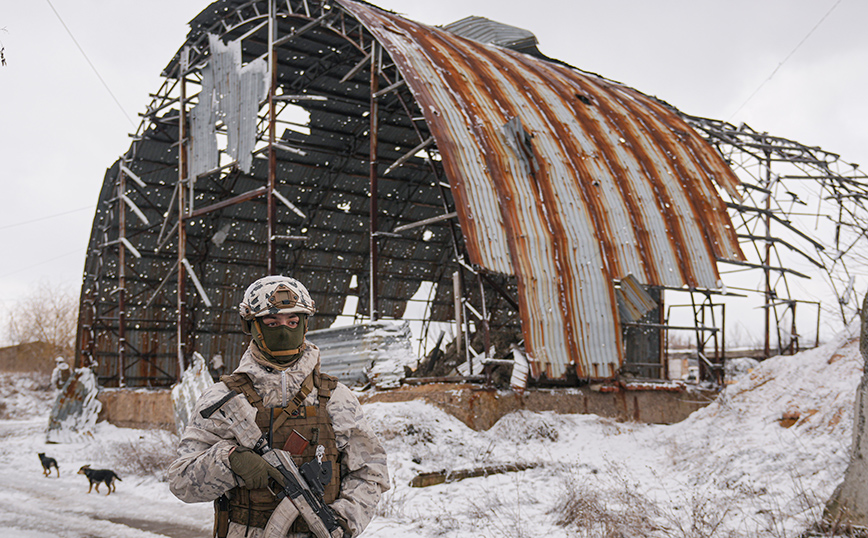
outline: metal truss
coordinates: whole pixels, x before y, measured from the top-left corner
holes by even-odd
[[[804,281],[819,274],[825,280],[825,290],[836,301],[825,313],[845,325],[858,314],[859,302],[854,293],[856,269],[864,263],[866,254],[864,238],[868,225],[868,177],[854,164],[845,162],[838,155],[783,138],[756,131],[745,124],[738,126],[716,120],[687,116],[685,120],[719,150],[742,181],[739,200],[727,198],[731,218],[748,261],[737,264],[721,261],[754,275],[756,286],[737,290],[763,295],[764,321],[764,356],[795,353],[808,345],[797,324],[797,306],[801,304],[808,317],[814,316],[816,335],[812,345],[818,344],[820,328],[820,301],[804,299],[792,279]]]

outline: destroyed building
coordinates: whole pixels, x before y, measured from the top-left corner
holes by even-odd
[[[819,305],[791,294],[788,278],[808,278],[787,256],[805,260],[832,285],[842,317],[853,316],[851,251],[865,230],[865,174],[834,154],[742,126],[686,115],[672,105],[622,84],[544,56],[533,33],[474,16],[443,27],[431,27],[355,0],[219,1],[212,3],[191,22],[188,37],[168,66],[128,150],[106,172],[90,239],[81,296],[77,362],[93,366],[104,386],[167,386],[177,381],[195,351],[208,358],[221,354],[231,370],[245,342],[236,311],[244,286],[264,274],[281,273],[303,280],[318,306],[310,329],[327,329],[343,314],[367,323],[404,317],[409,301],[425,290],[422,335],[438,322],[454,325],[472,377],[487,362],[526,358],[531,383],[612,380],[626,372],[648,378],[668,378],[664,340],[677,329],[693,336],[703,378],[718,378],[726,349],[723,300],[754,292],[760,295],[765,318],[764,354],[791,352],[810,344],[797,326],[796,306],[819,326]],[[689,324],[671,324],[668,296],[686,296],[691,311]],[[737,290],[722,267],[750,272],[754,289]],[[492,334],[516,335],[513,356],[491,345]],[[822,230],[802,227],[793,216],[811,211]]]

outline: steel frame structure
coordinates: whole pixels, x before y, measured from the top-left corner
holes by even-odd
[[[199,37],[189,40],[163,73],[164,81],[148,106],[128,152],[106,174],[114,179],[115,196],[103,196],[94,221],[94,234],[102,239],[92,243],[82,293],[82,311],[79,327],[79,364],[97,366],[103,385],[165,386],[174,382],[189,363],[191,353],[202,350],[194,334],[198,321],[193,311],[213,305],[197,274],[204,273],[202,237],[192,238],[189,230],[210,215],[266,199],[265,263],[252,258],[236,260],[271,274],[294,264],[294,253],[283,245],[309,241],[302,223],[299,234],[280,234],[277,228],[295,216],[277,218],[278,203],[286,206],[307,222],[313,221],[278,192],[280,153],[292,155],[313,152],[334,159],[367,161],[370,191],[367,282],[357,266],[350,269],[369,290],[358,294],[360,311],[367,310],[365,319],[376,320],[383,315],[381,278],[396,255],[381,256],[384,243],[406,242],[408,237],[440,236],[435,244],[450,245],[437,255],[427,280],[435,283],[450,282],[455,271],[463,281],[471,274],[496,286],[487,298],[481,284],[461,303],[466,312],[484,312],[480,325],[487,332],[489,307],[483,303],[509,287],[509,283],[468,264],[457,226],[448,183],[443,179],[436,148],[399,73],[364,27],[329,2],[273,1],[240,3],[197,32]],[[236,184],[244,175],[221,144],[219,168],[188,178],[191,143],[189,136],[190,108],[199,103],[203,80],[202,67],[209,61],[208,34],[241,42],[245,64],[264,45],[270,78],[267,97],[257,118],[255,157],[267,160],[267,181],[238,195]],[[338,65],[334,57],[341,54],[355,58],[337,84],[356,84],[368,72],[366,131],[356,132],[353,143],[342,152],[277,137],[277,128],[304,129],[291,115],[295,104],[334,100],[361,109],[361,99],[311,92],[303,83]],[[397,177],[392,183],[405,182],[405,204],[412,204],[412,190],[428,187],[437,195],[438,205],[417,201],[426,218],[413,218],[414,211],[392,211],[385,223],[378,205],[383,177],[399,175],[400,169],[423,170],[424,180]],[[290,54],[292,42],[319,30],[339,36],[343,41],[342,49],[329,42],[332,51],[299,77],[288,82],[280,57]],[[154,333],[148,350],[130,344],[127,338],[131,322]],[[412,139],[394,141],[394,132],[383,133],[380,124],[386,118],[390,125],[403,121],[413,133]],[[157,141],[168,149],[158,164],[153,157],[140,158],[144,143]],[[135,273],[130,254],[162,268],[159,275]],[[443,284],[430,303],[441,303],[440,319],[452,303],[442,299],[453,291]],[[176,169],[175,184],[147,181],[149,175]],[[171,331],[175,333],[175,352],[154,352]],[[154,311],[167,312],[170,308],[176,311],[175,323],[154,321]],[[316,211],[335,189],[320,188],[319,199],[306,205]],[[323,326],[342,312],[332,305],[325,317],[316,317]],[[126,216],[129,207],[142,219],[134,232]],[[147,235],[154,249],[135,248],[134,241]],[[209,329],[213,333],[237,333],[225,322]],[[217,125],[218,138],[227,138],[227,125]],[[139,317],[129,317],[131,302],[138,304]],[[136,274],[136,289],[131,295],[130,271]],[[385,314],[401,317],[394,304]],[[203,195],[202,183],[218,192]],[[379,147],[384,141],[395,148],[384,152]],[[361,154],[363,143],[368,142],[367,160]],[[144,214],[153,212],[162,217],[158,222]],[[221,349],[238,338],[224,338]],[[105,283],[114,281],[117,285],[109,290]],[[142,170],[132,172],[134,160]],[[176,358],[173,366],[167,360],[171,354]],[[115,360],[99,365],[106,356]],[[130,177],[137,181],[130,192]],[[281,249],[286,258],[277,262]],[[106,349],[117,348],[116,356]]]
[[[780,137],[758,132],[746,125],[735,126],[721,121],[691,117],[687,121],[725,156],[742,181],[742,201],[730,200],[728,204],[745,251],[751,259],[744,267],[762,271],[762,284],[759,290],[763,297],[765,325],[764,355],[798,351],[802,347],[794,316],[798,303],[817,308],[817,334],[819,338],[819,303],[799,298],[791,279],[806,279],[808,271],[818,271],[826,279],[828,292],[837,300],[827,313],[846,325],[859,313],[859,302],[854,293],[856,269],[864,258],[864,237],[868,229],[868,177],[856,165],[843,160],[836,154]]]
[[[855,291],[856,269],[866,256],[864,238],[868,228],[868,177],[856,165],[843,160],[836,154],[784,138],[759,132],[744,124],[737,126],[722,121],[685,115],[685,120],[719,150],[741,179],[741,200],[727,197],[729,210],[744,251],[748,258],[747,262],[717,261],[735,267],[730,273],[743,273],[742,281],[753,287],[727,286],[725,293],[714,293],[707,290],[690,290],[690,300],[695,328],[696,354],[702,379],[720,382],[726,354],[726,304],[722,299],[760,296],[763,327],[761,357],[792,354],[820,343],[821,312],[837,326],[845,326],[859,314],[859,300]],[[824,291],[836,301],[823,310],[821,301],[799,297],[800,291],[792,280],[807,281],[812,275],[825,278]],[[800,304],[807,308],[801,323],[797,322],[797,308]],[[800,328],[806,326],[815,333],[811,342]],[[715,318],[714,309],[719,309],[720,315]]]
[[[342,311],[347,294],[356,295],[365,318],[399,317],[421,280],[434,283],[427,322],[461,319],[465,339],[474,324],[486,337],[481,359],[489,359],[489,327],[516,327],[515,281],[469,263],[455,207],[434,140],[396,65],[364,26],[335,3],[310,0],[228,2],[221,12],[204,12],[193,21],[189,39],[163,73],[164,81],[143,114],[130,148],[108,172],[95,218],[82,292],[77,362],[97,367],[102,385],[165,386],[176,382],[195,351],[207,355],[242,346],[243,339],[227,299],[255,276],[291,269],[315,274],[315,298],[322,312],[312,328],[327,327]],[[851,259],[866,231],[866,175],[829,152],[714,120],[683,115],[684,119],[723,155],[742,180],[742,200],[729,199],[730,214],[750,260],[740,264],[743,269],[762,273],[762,288],[757,291],[765,298],[765,354],[797,351],[802,345],[794,316],[797,303],[817,304],[794,297],[787,278],[807,276],[788,261],[793,254],[824,272],[838,299],[840,316],[847,322],[855,311]],[[214,129],[220,145],[218,167],[190,176],[196,141],[190,135],[190,110],[203,102],[204,67],[212,56],[208,35],[240,43],[243,65],[261,59],[268,63],[267,93],[257,112],[252,167],[246,172],[229,153],[231,125],[219,121]],[[723,315],[714,317],[713,290],[690,291],[698,351],[708,364],[703,376],[716,379],[725,356]],[[832,242],[813,235],[800,221],[804,200],[819,201],[811,216],[834,229]],[[367,192],[361,192],[343,179],[367,180]],[[280,193],[289,185],[298,193],[292,200]],[[474,353],[466,339],[462,351],[470,361]],[[302,108],[311,116],[307,123],[296,119]],[[461,289],[462,300],[452,302],[453,289]],[[218,252],[228,235],[232,248]],[[223,272],[207,269],[206,263],[223,267]],[[653,330],[672,330],[667,321]],[[403,266],[408,251],[417,257]],[[228,266],[245,268],[229,275]]]

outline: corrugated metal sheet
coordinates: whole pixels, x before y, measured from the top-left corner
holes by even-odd
[[[267,95],[266,77],[268,69],[265,59],[258,59],[242,67],[241,43],[237,40],[224,44],[217,35],[209,34],[209,44],[211,55],[208,65],[202,69],[202,89],[198,104],[191,111],[191,131],[193,142],[188,169],[191,177],[211,170],[218,165],[216,122],[223,122],[226,126],[228,137],[227,153],[234,159],[238,160],[240,169],[250,173],[255,142],[257,116],[260,104]]]
[[[202,68],[202,86],[199,103],[190,110],[190,136],[193,142],[189,153],[188,170],[188,177],[195,177],[216,168],[219,162],[218,144],[215,129],[216,119],[214,101],[214,61]]]
[[[628,275],[620,280],[618,289],[616,287],[616,295],[618,302],[621,321],[637,322],[648,312],[658,306],[658,304],[632,275]]]
[[[560,378],[574,361],[580,376],[603,377],[614,374],[623,357],[613,280],[632,273],[641,283],[668,286],[718,287],[715,258],[743,259],[717,186],[736,196],[737,179],[718,154],[667,106],[628,87],[568,67],[504,49],[476,42],[349,0],[337,0],[366,26],[396,62],[419,104],[439,148],[458,208],[460,221],[472,261],[490,270],[517,276],[523,328],[535,373]]]
[[[516,50],[535,49],[538,42],[536,36],[528,30],[511,26],[482,17],[471,16],[443,26],[444,29],[450,32],[476,41],[498,45]]]
[[[322,371],[334,376],[347,385],[364,385],[370,382],[379,389],[394,388],[400,385],[400,381],[404,378],[404,367],[416,368],[419,360],[412,348],[412,336],[408,322],[380,321],[370,323],[312,331],[308,333],[307,338],[320,348]]]

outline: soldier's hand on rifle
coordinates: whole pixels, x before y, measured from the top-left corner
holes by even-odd
[[[275,480],[282,486],[284,485],[284,479],[280,472],[274,467],[265,461],[260,455],[245,447],[239,446],[232,451],[229,456],[229,461],[231,470],[244,481],[245,485],[251,489],[267,488],[269,477]]]

